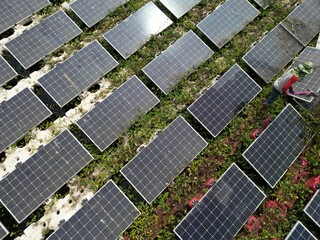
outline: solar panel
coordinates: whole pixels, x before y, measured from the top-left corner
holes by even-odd
[[[63,239],[76,239],[74,240],[83,239],[94,239],[117,240],[122,233],[129,227],[140,214],[140,212],[134,205],[112,180],[109,180],[91,199],[66,222],[55,232],[49,236],[48,240]]]
[[[15,1],[9,0],[1,0],[0,3],[0,33],[4,32],[5,31],[13,26],[17,23],[32,15],[34,13],[42,9],[50,4],[51,3],[47,0],[13,0]]]
[[[298,156],[299,156],[305,145],[303,120],[299,113],[289,103],[264,131],[246,150],[243,154],[244,157],[250,164],[273,189],[275,186]]]
[[[30,90],[30,89],[26,88],[14,96],[10,99],[1,103],[0,104],[0,152],[4,151],[8,147],[15,142],[20,139],[31,129],[40,123],[52,114],[52,113],[36,95]]]
[[[60,10],[42,21],[30,29],[24,32],[16,38],[5,44],[10,53],[17,59],[22,66],[26,69],[30,67],[39,61],[43,58],[48,54],[61,46],[70,40],[79,35],[82,31],[71,19],[66,13]]]
[[[202,0],[160,0],[160,1],[176,18],[180,18],[181,17],[194,7],[197,4]]]
[[[217,84],[214,85],[195,101],[187,110],[216,138],[219,134],[244,107],[248,103],[261,91],[260,86],[243,70],[236,63],[232,68],[219,79]]]
[[[185,121],[183,117],[179,116],[164,130],[145,148],[144,148],[128,163],[120,170],[122,174],[150,205],[157,197],[192,160],[207,146],[207,142]]]
[[[194,69],[202,63],[211,57],[215,53],[191,30],[178,40],[161,54],[152,61],[142,69],[145,74],[166,94],[170,92],[182,77],[189,75],[192,71]]]
[[[4,239],[9,233],[8,231],[2,223],[0,221],[0,240]]]
[[[301,42],[305,46],[320,32],[320,0],[305,0],[293,11],[289,15],[285,20],[281,22],[281,25]]]
[[[127,2],[129,0],[89,0],[91,1],[85,0],[76,0],[76,1],[70,4],[70,7],[73,12],[89,27],[91,27],[97,23],[114,10],[121,5]]]
[[[317,191],[307,205],[304,209],[304,212],[320,227],[320,190],[317,190]]]
[[[239,32],[247,25],[257,17],[260,13],[251,3],[246,0],[227,0],[198,24],[197,26],[214,44],[220,48],[224,46],[231,38]]]
[[[272,5],[273,0],[254,0],[258,5],[264,9],[266,9],[271,3]]]
[[[12,79],[18,75],[17,73],[10,65],[1,55],[0,57],[0,86],[4,84]]]
[[[150,39],[151,36],[159,33],[172,24],[172,22],[154,3],[150,2],[144,6],[120,23],[103,35],[103,36],[119,53],[124,59],[126,59],[135,52]]]
[[[159,99],[142,83],[138,77],[134,76],[126,82],[105,99],[99,103],[90,111],[77,121],[76,123],[101,151],[105,150],[109,146],[133,123],[136,118],[147,112],[159,103]]]
[[[297,222],[289,233],[285,239],[286,240],[317,240],[317,239],[300,221],[297,221]]]
[[[59,64],[51,71],[39,79],[38,82],[59,105],[61,108],[84,90],[88,88],[93,84],[101,77],[116,67],[118,63],[105,49],[98,41],[94,41],[79,51],[75,53],[63,63]]]
[[[316,111],[318,104],[320,107],[319,103],[320,105],[320,97],[318,97],[314,98],[311,102],[307,102],[299,99],[294,99],[296,103],[300,105],[302,107],[306,109],[311,110],[311,113],[313,113],[315,109]]]
[[[221,176],[216,184],[203,196],[201,200],[187,215],[176,227],[174,231],[180,239],[196,240],[219,239],[231,239],[235,236],[245,223],[249,217],[259,206],[266,197],[264,193],[249,179],[249,177],[238,168],[236,164],[232,164],[226,172]]]
[[[65,130],[46,145],[40,148],[37,153],[32,156],[25,162],[17,166],[15,170],[0,181],[0,198],[2,203],[20,224],[23,220],[27,217],[47,199],[66,183],[71,178],[90,162],[93,158],[90,154],[68,130]]]
[[[286,30],[280,25],[279,25],[271,31],[255,46],[248,52],[244,55],[243,59],[265,82],[269,82],[289,63],[292,59],[304,46],[298,41]]]

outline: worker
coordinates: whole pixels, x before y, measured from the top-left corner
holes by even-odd
[[[311,62],[305,62],[301,64],[300,64],[296,67],[288,70],[285,74],[274,82],[271,92],[268,98],[264,103],[264,107],[268,107],[282,94],[287,94],[287,90],[290,94],[294,94],[294,92],[292,86],[295,83],[300,80],[301,81],[307,74],[311,74],[313,71],[313,63]]]

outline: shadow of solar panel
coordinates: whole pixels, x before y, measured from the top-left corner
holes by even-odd
[[[246,150],[243,154],[243,156],[250,164],[273,189],[288,169],[299,155],[304,148],[306,143],[304,136],[304,127],[303,120],[299,113],[289,104],[284,109],[264,131]]]
[[[250,3],[246,0],[227,0],[198,24],[197,26],[217,47],[221,48],[235,35],[258,16],[260,12]]]
[[[10,65],[1,55],[0,57],[0,86],[4,84],[12,79],[18,75],[17,73]]]
[[[19,62],[22,66],[26,69],[30,67],[39,61],[43,58],[48,54],[61,46],[70,40],[79,35],[82,31],[71,19],[66,13],[60,10],[42,21],[30,29],[24,32],[20,35],[4,45],[9,51]]]
[[[0,182],[0,198],[2,203],[20,224],[21,222],[37,208],[48,198],[60,188],[70,179],[92,160],[93,158],[90,154],[68,130],[65,130],[46,145],[44,147],[40,147],[37,153],[32,156],[25,162],[17,166],[15,170],[3,179]]]
[[[109,146],[127,129],[131,126],[131,125],[138,117],[147,112],[159,103],[159,99],[140,81],[138,77],[134,76],[126,82],[105,99],[99,103],[90,111],[81,118],[76,123],[81,129],[102,152],[104,150]]]
[[[194,7],[197,4],[202,0],[160,0],[160,1],[176,18],[180,18],[181,17]]]
[[[10,99],[1,103],[0,106],[0,122],[4,124],[0,124],[0,152],[4,151],[8,147],[20,139],[31,129],[40,123],[52,114],[52,113],[44,104],[29,88],[26,88],[14,96]]]
[[[98,41],[94,41],[79,51],[73,54],[72,56],[62,63],[57,65],[53,70],[46,74],[38,80],[39,83],[54,100],[62,107],[83,91],[92,85],[101,77],[116,67],[118,63],[105,49]]]
[[[311,102],[307,102],[296,98],[294,99],[296,103],[300,105],[302,107],[309,110],[312,114],[316,109],[317,111],[317,107],[320,107],[320,97],[318,97],[314,98]]]
[[[304,46],[298,41],[287,31],[280,25],[279,25],[271,31],[256,45],[248,52],[245,55],[242,59],[267,83],[271,81],[292,59]]]
[[[1,33],[12,27],[17,23],[32,15],[34,13],[42,9],[50,4],[51,3],[47,0],[4,0],[0,1],[0,33]]]
[[[140,212],[134,205],[112,180],[109,180],[92,198],[65,223],[55,232],[49,236],[48,240],[63,239],[72,239],[76,240],[83,239],[83,240],[94,239],[117,240],[122,233],[129,227],[140,214]]]
[[[254,99],[261,90],[260,86],[245,72],[236,64],[232,68],[219,79],[217,83],[210,88],[191,105],[188,110],[211,134],[216,138],[219,134],[244,107],[248,103]]]
[[[233,239],[233,238],[243,226],[250,216],[259,206],[266,197],[264,193],[249,179],[249,177],[238,168],[236,164],[232,164],[226,172],[221,176],[216,184],[203,196],[201,200],[187,215],[176,227],[174,231],[180,239],[195,240],[222,239]]]
[[[285,20],[281,22],[281,25],[301,42],[305,46],[320,32],[320,0],[304,0]]]
[[[197,67],[211,57],[215,53],[191,30],[183,36],[161,54],[153,60],[142,69],[145,74],[167,95],[183,77],[187,76]]]
[[[120,170],[123,175],[150,205],[157,197],[196,156],[207,146],[207,142],[185,121],[183,117],[179,116],[164,130],[145,148],[140,151],[135,157]]]
[[[8,231],[2,223],[0,221],[0,240],[4,239],[9,233]]]
[[[307,205],[304,209],[304,212],[320,227],[320,190],[317,190],[317,191]]]
[[[70,7],[73,12],[89,27],[91,27],[97,23],[105,17],[111,12],[115,10],[116,8],[125,3],[129,1],[127,0],[76,0],[76,1],[70,4]]]
[[[317,240],[317,239],[303,224],[299,221],[298,221],[291,230],[285,239],[286,240]]]
[[[254,0],[258,5],[264,9],[265,9],[273,3],[273,0]]]
[[[144,6],[120,23],[103,35],[103,36],[119,53],[125,60],[134,53],[143,45],[149,40],[151,36],[159,33],[172,24],[172,22],[154,3],[150,2]]]

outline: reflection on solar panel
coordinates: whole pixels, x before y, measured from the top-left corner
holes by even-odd
[[[122,174],[135,188],[149,204],[155,200],[156,198],[193,159],[207,146],[207,142],[185,121],[183,117],[179,116],[146,147],[139,152],[135,157],[120,170]]]
[[[320,31],[320,0],[304,0],[281,24],[283,27],[299,40],[302,44],[306,46]]]
[[[174,14],[176,18],[179,18],[185,14],[197,4],[202,0],[160,0],[160,1],[170,12]]]
[[[294,226],[285,239],[286,240],[316,240],[318,239],[314,236],[312,234],[299,220]]]
[[[239,32],[259,15],[259,11],[250,3],[246,0],[228,0],[225,2],[209,15],[198,24],[197,26],[214,44],[220,48],[224,46],[233,36]]]
[[[254,0],[258,5],[264,9],[266,9],[271,3],[272,5],[273,0]]]
[[[18,75],[17,73],[9,64],[1,55],[0,57],[0,86],[4,84],[12,79]]]
[[[74,215],[55,232],[47,240],[64,239],[72,239],[76,240],[81,239],[94,239],[117,240],[122,233],[127,229],[140,214],[140,212],[111,179]]]
[[[76,123],[101,151],[105,150],[109,146],[131,125],[136,118],[147,112],[159,103],[159,99],[140,81],[138,77],[134,76],[126,82],[105,99],[99,103],[90,111],[81,118]]]
[[[2,223],[0,221],[0,240],[5,239],[3,238],[7,236],[9,232],[8,231]]]
[[[0,152],[4,151],[8,147],[15,142],[20,139],[31,129],[40,123],[52,114],[51,112],[42,102],[30,89],[26,88],[14,96],[10,99],[0,104],[0,122],[2,123],[0,126]]]
[[[0,198],[2,203],[10,212],[19,223],[21,222],[47,199],[61,187],[71,178],[90,162],[93,158],[89,153],[67,129],[43,147],[39,148],[38,152],[32,156],[25,162],[17,166],[15,170],[3,179],[0,182]]]
[[[42,9],[50,4],[51,3],[47,0],[4,0],[0,1],[0,33],[4,32],[5,31],[13,26],[17,23],[32,15],[34,13]]]
[[[94,41],[79,51],[75,53],[63,63],[59,64],[51,71],[39,79],[38,82],[59,105],[61,108],[84,90],[88,88],[98,80],[102,76],[116,67],[118,63],[105,49],[98,41]]]
[[[128,1],[129,0],[89,0],[91,1],[85,0],[76,0],[76,1],[70,4],[70,7],[75,14],[89,27],[91,27],[97,23],[101,20],[111,12],[115,10],[118,7]]]
[[[266,197],[264,193],[248,178],[248,176],[239,169],[236,164],[232,164],[230,168],[220,177],[218,181],[206,194],[201,200],[176,227],[174,231],[180,239],[196,240],[219,239],[232,239],[242,227],[249,217],[258,207]]]
[[[154,3],[150,2],[148,3],[112,29],[105,33],[103,37],[119,52],[122,57],[126,59],[140,48],[144,44],[149,40],[151,36],[159,33],[172,24],[172,22]]]
[[[232,68],[219,79],[217,83],[208,90],[189,107],[188,110],[214,137],[218,136],[219,134],[241,110],[248,103],[261,91],[260,86],[245,72],[236,64]]]
[[[166,94],[170,92],[182,77],[189,75],[192,71],[194,69],[202,63],[211,57],[215,53],[191,30],[178,40],[171,46],[147,65],[143,69],[144,73]]]
[[[61,10],[43,20],[38,24],[30,29],[24,32],[19,36],[9,42],[5,45],[11,53],[19,62],[25,69],[29,68],[43,58],[48,54],[64,44],[78,35],[83,31],[71,20],[67,14]]]
[[[303,120],[299,113],[289,104],[287,106],[264,131],[246,150],[243,154],[244,157],[271,187],[274,188],[275,186],[298,156],[299,156],[305,145]]]
[[[273,79],[292,59],[304,46],[298,41],[287,31],[280,25],[279,25],[270,32],[255,46],[243,57],[243,60],[267,83]]]
[[[304,212],[320,227],[320,190],[318,190],[312,198],[304,209]]]

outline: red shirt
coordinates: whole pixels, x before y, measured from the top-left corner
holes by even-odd
[[[283,85],[282,90],[282,94],[285,94],[288,89],[291,88],[292,85],[300,79],[296,76],[294,75]]]

